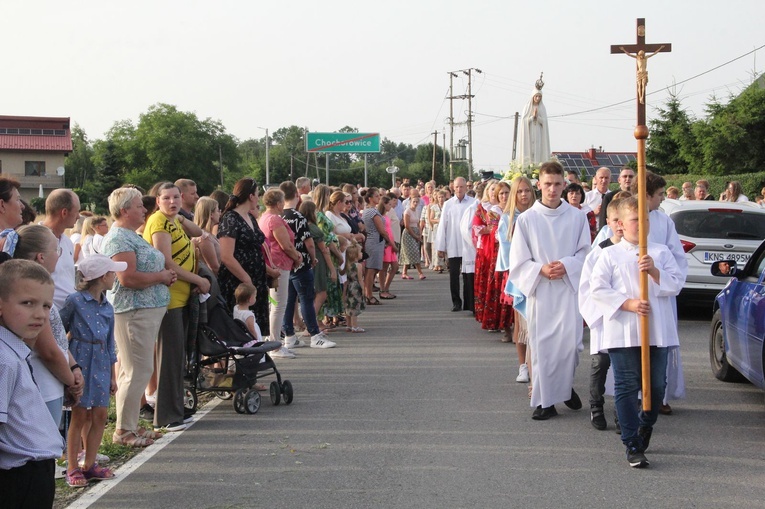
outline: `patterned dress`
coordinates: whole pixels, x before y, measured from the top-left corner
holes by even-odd
[[[472,224],[472,235],[476,249],[476,254],[474,284],[474,307],[476,320],[483,323],[483,313],[490,299],[487,293],[490,281],[493,279],[498,246],[497,247],[494,234],[499,222],[500,214],[492,210],[490,205],[482,203],[477,207]],[[487,225],[492,232],[483,234],[479,233]]]
[[[78,406],[85,408],[92,407],[108,407],[110,400],[111,367],[117,361],[114,339],[114,311],[112,306],[103,295],[100,303],[87,290],[70,294],[60,312],[61,320],[65,329],[70,333],[69,349],[80,368],[86,385]]]
[[[347,278],[345,292],[343,296],[343,302],[346,315],[353,317],[358,316],[361,312],[365,310],[365,306],[361,284],[359,280],[358,263],[351,263],[346,272]]]
[[[240,214],[232,210],[223,215],[220,221],[218,229],[218,238],[226,237],[235,238],[234,257],[250,276],[253,284],[257,290],[256,302],[252,308],[263,335],[270,335],[269,318],[269,293],[266,276],[265,261],[262,248],[265,236],[259,227],[256,219],[253,215],[249,214],[253,225],[252,229]],[[229,309],[233,309],[236,303],[234,296],[235,289],[241,282],[222,264],[219,272],[218,279],[221,294],[226,301]]]
[[[327,281],[327,299],[322,307],[321,314],[332,317],[337,316],[343,313],[342,290],[339,281],[339,277],[335,282],[328,278]],[[334,233],[334,223],[322,212],[317,212],[317,223],[323,234],[325,243],[329,246],[332,243],[339,244],[337,237]],[[332,260],[335,266],[336,272],[338,271],[338,261],[332,256]]]
[[[405,228],[402,233],[401,248],[401,263],[404,265],[413,265],[421,263],[421,259],[420,248],[421,244],[409,233],[408,229]],[[403,213],[409,216],[409,221],[410,227],[418,236],[420,232],[417,223],[417,217],[415,212],[410,209],[408,209]]]

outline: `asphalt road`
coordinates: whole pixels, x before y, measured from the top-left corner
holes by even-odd
[[[283,376],[294,383],[295,399],[291,406],[272,406],[266,396],[257,415],[237,415],[229,401],[220,404],[132,473],[122,473],[120,481],[91,507],[276,508],[458,508],[567,507],[608,508],[634,506],[673,507],[765,507],[765,410],[762,391],[747,385],[722,383],[711,375],[707,350],[710,313],[707,309],[681,310],[680,328],[688,398],[671,402],[675,414],[659,418],[649,450],[650,468],[641,470],[630,469],[611,419],[612,401],[607,401],[608,431],[597,431],[590,425],[586,399],[589,358],[586,347],[576,374],[576,387],[586,404],[581,412],[559,407],[560,416],[545,422],[532,421],[525,384],[516,383],[517,365],[514,345],[499,342],[499,335],[483,332],[468,312],[451,313],[447,276],[428,273],[427,281],[396,281],[392,289],[400,298],[369,308],[359,319],[367,334],[332,333],[339,346],[331,350],[301,349],[298,359],[278,362]]]

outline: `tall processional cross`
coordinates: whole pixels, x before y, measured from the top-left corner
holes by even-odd
[[[671,52],[671,44],[667,43],[659,44],[645,44],[645,18],[637,18],[637,43],[625,45],[611,45],[611,54],[625,53],[636,60],[637,124],[633,133],[638,145],[637,156],[638,211],[639,217],[639,257],[647,254],[648,213],[647,206],[645,153],[646,149],[646,141],[649,133],[646,124],[646,109],[645,100],[648,81],[647,60],[658,52]],[[651,410],[650,344],[648,316],[640,316],[643,408],[646,412]],[[640,272],[640,299],[648,301],[648,275],[644,272]]]

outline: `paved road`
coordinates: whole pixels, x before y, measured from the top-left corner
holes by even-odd
[[[630,469],[615,431],[596,431],[589,423],[589,412],[559,408],[560,416],[545,422],[532,421],[525,385],[514,382],[517,370],[514,346],[499,342],[499,335],[481,332],[470,314],[450,312],[447,275],[428,274],[427,281],[396,281],[394,290],[400,298],[369,309],[359,319],[367,334],[332,333],[340,346],[332,351],[300,350],[299,359],[280,361],[281,371],[295,385],[296,399],[291,406],[263,404],[257,416],[235,414],[230,402],[222,402],[187,431],[130,474],[92,506],[101,508],[150,507],[217,508],[261,507],[318,508],[403,507],[407,508],[618,507],[642,505],[658,507],[763,507],[765,503],[765,410],[762,392],[750,386],[718,382],[711,375],[706,347],[709,319],[706,309],[682,313],[681,329],[688,398],[674,403],[675,415],[660,418],[651,445],[649,470]],[[576,389],[586,398],[589,357],[584,354],[576,376]]]

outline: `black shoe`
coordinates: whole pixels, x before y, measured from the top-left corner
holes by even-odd
[[[460,304],[455,304],[452,308],[452,312],[458,312],[462,310],[462,305]]]
[[[557,411],[553,405],[549,407],[543,408],[539,405],[534,411],[532,415],[532,420],[547,420],[550,418],[558,415]]]
[[[571,398],[563,403],[569,408],[574,410],[578,410],[582,408],[582,402],[580,398],[572,387],[571,394]]]
[[[139,416],[140,418],[148,421],[153,422],[154,416],[154,410],[152,406],[147,403],[142,406],[139,412]]]
[[[604,412],[602,407],[596,406],[591,406],[591,423],[593,427],[599,430],[607,430],[607,422],[604,416]]]
[[[648,449],[652,433],[652,429],[647,428],[643,427],[639,427],[638,431],[638,435],[642,440],[643,447],[643,451],[646,451]]]
[[[627,449],[626,456],[627,454],[627,459],[631,467],[636,468],[643,468],[648,466],[649,462],[643,452],[636,448],[632,447]]]

